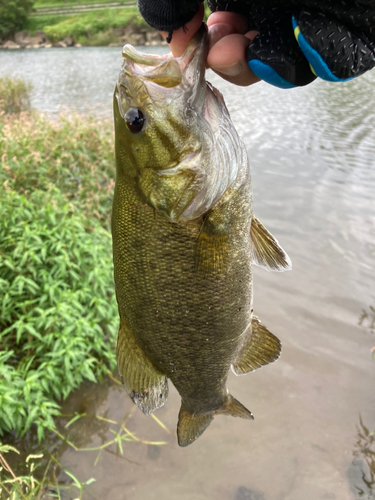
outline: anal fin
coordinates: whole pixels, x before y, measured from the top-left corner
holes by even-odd
[[[236,375],[242,375],[248,373],[268,364],[278,359],[281,353],[281,343],[278,338],[268,331],[266,327],[261,324],[258,318],[253,317],[251,327],[251,335],[249,340],[242,349],[236,362],[232,365],[232,369]]]
[[[162,407],[167,400],[168,394],[168,386],[167,377],[157,369],[153,365],[146,355],[136,342],[133,335],[126,324],[122,320],[118,336],[117,349],[117,360],[119,373],[124,386],[129,395],[133,401],[141,410],[144,414],[148,415],[156,409]]]
[[[251,224],[250,234],[252,243],[251,248],[251,255],[253,263],[269,271],[284,271],[291,270],[292,266],[290,258],[270,232],[265,228],[257,218],[253,216]]]

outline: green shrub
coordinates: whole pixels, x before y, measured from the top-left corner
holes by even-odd
[[[2,111],[6,113],[19,113],[30,109],[30,94],[32,89],[32,85],[26,82],[21,78],[0,77],[0,112]]]
[[[91,35],[87,40],[87,37],[80,37],[77,42],[87,46],[107,46],[112,43],[119,44],[122,38],[114,33],[113,29],[105,31],[96,33],[97,34]]]
[[[29,15],[32,9],[33,4],[33,0],[1,0],[0,5],[0,38],[5,38],[24,28],[26,24]]]
[[[51,121],[35,113],[22,113],[18,115],[0,115],[0,404],[0,435],[12,430],[23,436],[34,422],[41,440],[46,428],[54,428],[53,417],[59,413],[58,400],[65,397],[85,379],[98,380],[106,373],[115,369],[115,340],[117,332],[118,316],[114,291],[110,234],[108,229],[114,181],[113,132],[111,123],[91,117],[67,116]]]
[[[54,426],[52,416],[58,414],[58,406],[54,401],[64,398],[86,378],[93,381],[115,368],[115,340],[117,332],[117,312],[112,275],[111,240],[110,235],[95,218],[87,219],[55,186],[47,191],[35,190],[27,196],[10,189],[3,189],[0,193],[0,360],[0,434],[13,430],[22,435],[35,423],[38,428],[38,437],[42,439],[45,429]]]

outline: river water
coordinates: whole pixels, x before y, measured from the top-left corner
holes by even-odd
[[[124,456],[115,453],[77,452],[68,447],[61,455],[61,464],[82,481],[94,477],[96,482],[85,488],[83,498],[98,498],[102,500],[207,500],[346,500],[375,498],[375,462],[374,439],[366,435],[375,428],[375,362],[371,356],[371,347],[375,345],[374,324],[375,283],[375,71],[343,85],[317,81],[306,88],[285,91],[260,83],[246,89],[234,87],[210,72],[207,77],[224,95],[233,120],[247,147],[251,163],[254,188],[254,211],[288,252],[293,262],[293,271],[279,274],[255,269],[254,311],[284,345],[280,361],[245,377],[229,376],[229,389],[255,416],[254,422],[219,416],[196,443],[185,449],[177,447],[175,431],[181,398],[171,387],[169,402],[155,414],[171,431],[170,435],[152,419],[137,412],[123,390],[110,382],[97,387],[88,383],[68,399],[63,411],[96,414],[119,423],[127,415],[126,427],[140,439],[150,441],[167,441],[165,445],[149,445],[139,442],[124,443]],[[121,48],[84,48],[0,52],[0,74],[22,75],[34,84],[33,107],[55,115],[62,106],[110,116],[113,89],[121,63]],[[79,446],[98,446],[113,438],[114,424],[89,417],[72,426],[71,439]]]

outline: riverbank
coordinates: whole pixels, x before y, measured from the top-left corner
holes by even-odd
[[[136,7],[129,7],[118,9],[106,8],[99,11],[77,12],[71,15],[61,15],[55,14],[29,18],[26,30],[15,34],[12,38],[0,41],[0,49],[31,49],[57,47],[104,46],[121,46],[127,43],[134,45],[156,45],[165,44],[161,36],[147,25],[140,15]]]

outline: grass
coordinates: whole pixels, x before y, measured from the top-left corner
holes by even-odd
[[[126,5],[128,3],[134,3],[134,0],[75,0],[66,0],[62,1],[56,0],[37,0],[34,4],[35,9],[43,8],[58,7],[77,6],[81,6],[93,4],[103,4],[116,2],[117,3]]]
[[[52,42],[62,40],[70,34],[74,41],[83,45],[106,45],[114,41],[119,41],[119,38],[113,39],[113,28],[124,28],[130,24],[137,29],[149,29],[147,25],[138,12],[137,7],[133,8],[117,9],[116,10],[108,9],[77,14],[70,16],[59,16],[53,15],[29,18],[27,28],[32,32],[39,30],[43,30]]]

